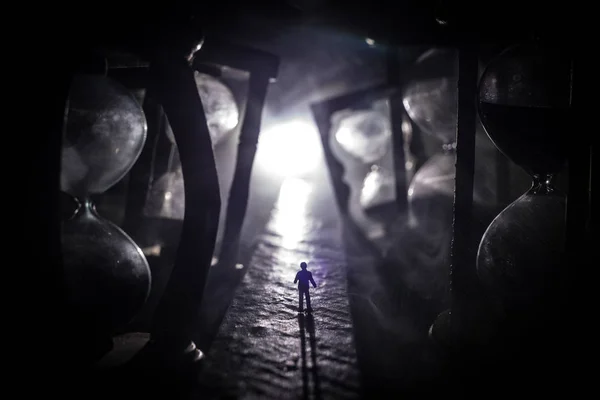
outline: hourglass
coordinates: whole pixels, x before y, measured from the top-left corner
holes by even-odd
[[[449,48],[435,48],[425,52],[418,57],[411,70],[410,77],[402,93],[403,105],[409,117],[422,135],[423,140],[431,142],[433,153],[416,172],[408,188],[409,227],[390,254],[390,258],[404,261],[403,279],[409,282],[412,289],[424,296],[447,300],[448,276],[452,238],[453,203],[455,190],[456,164],[457,81],[458,77],[457,59],[457,50]],[[485,192],[490,191],[484,186],[477,186],[474,194],[477,206],[482,206]],[[487,171],[481,169],[477,172],[484,175]],[[413,125],[409,124],[406,129],[411,129]],[[490,181],[487,176],[482,182]],[[411,243],[407,252],[407,242]]]
[[[63,196],[62,250],[68,302],[70,306],[71,316],[78,333],[103,341],[133,318],[145,302],[150,290],[150,270],[142,251],[130,237],[116,225],[98,215],[91,197],[102,193],[121,180],[135,162],[142,150],[146,135],[146,121],[143,111],[131,93],[124,87],[107,77],[99,75],[80,74],[73,76],[64,117],[61,176],[61,188]]]
[[[210,75],[196,71],[194,75],[200,97],[206,111],[207,121],[213,147],[215,147],[225,140],[238,125],[240,117],[240,112],[234,95],[229,87],[218,79]],[[171,127],[168,123],[166,126],[166,134],[170,142],[174,144],[175,140]]]
[[[555,187],[556,176],[564,167],[567,155],[564,137],[570,132],[572,119],[571,98],[571,57],[559,48],[548,48],[537,40],[509,48],[489,63],[480,80],[478,100],[480,118],[487,134],[502,153],[524,169],[532,178],[532,187],[499,214],[488,227],[480,243],[477,258],[477,274],[493,299],[498,322],[521,317],[520,322],[545,316],[551,311],[548,301],[556,296],[557,279],[563,259],[565,220],[565,195]]]
[[[376,218],[380,214],[389,219],[389,209],[386,213],[386,206],[395,204],[395,178],[393,173],[391,156],[388,152],[391,146],[392,134],[390,119],[384,110],[387,100],[382,101],[376,102],[371,109],[341,112],[338,124],[333,135],[330,136],[330,145],[340,161],[352,162],[357,163],[368,168],[368,173],[364,176],[360,190],[357,194],[359,204],[366,215]]]
[[[428,243],[427,249],[422,252],[428,260],[422,264],[421,270],[439,270],[439,266],[448,263],[451,238],[452,212],[452,201],[454,192],[456,135],[456,97],[457,63],[456,52],[452,49],[431,49],[420,56],[414,65],[411,79],[403,91],[403,104],[407,113],[423,134],[442,144],[438,151],[425,162],[415,174],[408,188],[409,222],[414,231]],[[431,287],[436,280],[430,273],[426,280]]]
[[[388,258],[404,265],[399,269],[402,279],[407,282],[410,288],[423,297],[437,300],[440,308],[450,302],[449,290],[450,286],[449,273],[452,260],[454,204],[456,192],[457,167],[458,67],[458,50],[451,48],[435,48],[420,54],[413,66],[402,94],[404,107],[413,124],[407,124],[406,129],[417,129],[425,143],[429,142],[433,153],[416,172],[408,188],[409,218],[407,227],[398,235],[398,239]],[[474,159],[474,184],[472,188],[473,204],[473,239],[469,238],[475,248],[483,231],[497,212],[495,208],[496,175],[494,162],[496,149],[480,128],[476,133]],[[478,62],[475,60],[474,74]]]

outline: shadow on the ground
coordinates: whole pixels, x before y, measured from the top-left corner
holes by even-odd
[[[300,332],[302,367],[303,393],[303,398],[306,399],[310,398],[309,371],[311,372],[313,387],[313,398],[318,399],[322,399],[317,359],[316,341],[314,319],[311,313],[306,315],[300,313],[298,316],[298,320]],[[307,360],[306,335],[305,331],[308,332],[308,339],[310,348],[311,366],[309,369]]]

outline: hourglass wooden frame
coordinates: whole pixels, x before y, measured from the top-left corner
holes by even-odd
[[[400,86],[401,66],[399,53],[393,48],[386,50],[387,77],[384,83],[348,93],[311,104],[311,110],[320,135],[324,155],[337,205],[347,226],[355,237],[376,256],[380,256],[380,252],[366,237],[358,225],[349,215],[349,209],[350,189],[344,181],[344,167],[334,154],[330,144],[330,138],[332,126],[331,116],[339,111],[349,109],[359,110],[370,106],[372,102],[384,99],[389,99],[390,109],[389,115],[390,119],[392,146],[392,154],[394,167],[396,208],[400,211],[407,209],[407,191],[408,183],[406,179],[404,144],[403,134],[401,129],[403,108],[400,96]]]
[[[330,136],[333,134],[331,116],[338,111],[350,109],[355,110],[363,109],[375,101],[389,98],[390,108],[392,153],[394,168],[393,172],[395,180],[395,205],[399,211],[407,209],[407,187],[403,137],[401,129],[401,102],[397,85],[384,84],[350,93],[312,104],[311,109],[320,134],[322,146],[337,205],[342,215],[344,224],[361,243],[375,256],[380,257],[380,251],[365,235],[359,226],[350,216],[349,211],[350,189],[348,185],[344,180],[345,169],[341,161],[334,155],[330,142]]]
[[[219,258],[223,263],[234,262],[238,252],[239,238],[247,207],[249,193],[250,175],[258,141],[262,111],[268,85],[276,80],[279,66],[279,59],[275,56],[266,52],[235,44],[216,38],[209,38],[194,59],[193,69],[200,71],[209,71],[216,68],[229,67],[249,72],[250,76],[246,110],[241,119],[238,149],[234,176],[229,192],[229,198],[226,216],[225,230]],[[146,199],[148,187],[148,170],[141,170],[139,166],[135,172],[135,177],[130,191],[136,196],[130,196],[127,205],[128,226],[134,226],[139,222],[144,203]],[[144,76],[146,70],[139,70],[133,77],[130,71],[116,71],[136,87],[145,87]],[[143,156],[149,157],[151,152],[145,149]],[[150,131],[155,127],[149,127]]]
[[[451,309],[441,314],[430,329],[430,336],[447,350],[458,350],[463,346],[470,346],[475,334],[477,315],[481,312],[480,301],[470,288],[479,284],[475,268],[476,251],[467,241],[468,234],[471,230],[474,163],[474,142],[476,123],[477,73],[478,44],[462,44],[459,49],[458,116],[457,125],[456,184],[454,204],[454,214],[451,271],[452,304]],[[587,135],[580,142],[572,141],[568,143],[569,184],[566,212],[566,260],[573,262],[586,252],[582,249],[589,240],[589,211],[591,203],[589,190],[591,191],[590,181],[591,144]],[[498,198],[504,194],[498,193]],[[505,47],[512,43],[508,42]]]
[[[196,56],[192,65],[193,70],[206,71],[205,65],[225,66],[249,72],[250,76],[248,94],[246,101],[246,109],[241,122],[237,158],[233,181],[229,190],[229,197],[223,241],[221,246],[220,263],[225,266],[236,262],[239,242],[239,236],[244,219],[247,206],[250,181],[250,173],[254,159],[260,128],[261,116],[268,85],[276,79],[279,62],[278,58],[270,54],[249,48],[235,45],[216,39],[208,39]],[[147,176],[147,171],[139,170],[137,172],[142,179],[138,181],[137,190],[130,188],[131,192],[136,194],[128,204],[128,210],[132,212],[134,220],[142,217],[139,213],[146,196],[147,185],[143,181],[143,177]],[[178,279],[185,279],[186,271],[182,270]],[[191,297],[198,298],[196,307],[200,306],[200,298],[196,294]],[[194,321],[181,321],[182,324],[193,325]],[[202,282],[198,286],[203,288],[206,284]],[[195,294],[203,292],[195,288]]]
[[[226,235],[229,251],[237,250],[236,243],[239,239],[239,231],[243,222],[247,204],[250,175],[246,172],[251,170],[257,145],[262,110],[268,84],[276,78],[279,60],[270,54],[239,46],[232,45],[216,39],[204,45],[202,52],[198,53],[190,69],[200,69],[203,63],[225,65],[250,71],[249,103],[241,125],[241,134],[234,181],[230,190],[230,208],[234,208],[236,212],[228,212]],[[190,340],[189,332],[197,323],[196,318],[190,318],[190,307],[198,309],[207,269],[193,273],[189,268],[201,268],[197,264],[196,256],[203,258],[209,257],[206,266],[209,267],[212,254],[212,246],[209,254],[204,254],[209,248],[209,242],[199,248],[190,243],[199,239],[194,234],[190,237],[189,221],[185,221],[179,248],[178,260],[169,280],[169,286],[191,280],[195,281],[194,294],[189,294],[188,299],[196,298],[195,304],[181,303],[179,293],[186,288],[172,288],[166,291],[161,301],[162,308],[175,306],[179,312],[162,312],[155,323],[158,327],[152,330],[158,334],[170,336],[172,342],[179,335],[188,336],[182,340]],[[150,81],[158,79],[167,80],[174,79],[175,88],[164,88],[171,92],[179,90],[188,94],[179,96],[166,93],[167,104],[161,104],[172,112],[174,107],[191,93],[178,74],[172,75],[171,68],[175,70],[182,67],[173,65],[159,67],[153,71],[152,62],[148,63],[136,58],[132,64],[122,63],[109,69],[109,76],[130,89],[148,88]],[[135,176],[143,166],[139,159],[131,173],[134,177],[129,192],[134,195],[129,196],[125,223],[130,226],[139,221],[135,214],[143,208],[136,205],[145,200],[145,191],[136,191],[136,181]],[[178,135],[174,132],[180,148],[188,148],[187,155],[181,156],[185,174],[192,172],[195,167],[190,164],[190,151],[197,147],[197,143],[186,143],[187,138],[191,139],[190,132]],[[203,206],[192,198],[185,216],[197,214]],[[149,121],[149,135],[146,146],[156,133],[153,121]],[[195,348],[185,345],[183,348],[170,349],[176,352],[194,352]],[[153,93],[161,103],[166,96],[162,93]],[[201,105],[193,112],[204,114]],[[196,222],[196,229],[203,229],[202,223]],[[177,264],[184,260],[189,266]],[[218,216],[219,209],[215,209],[212,213]],[[188,189],[198,191],[194,187],[195,182]],[[189,252],[195,246],[194,255]],[[202,151],[198,151],[196,155],[201,156]],[[205,277],[198,281],[201,274]],[[230,260],[236,260],[233,254]]]

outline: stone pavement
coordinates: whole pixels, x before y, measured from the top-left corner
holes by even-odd
[[[203,398],[267,398],[282,399],[359,398],[360,386],[359,377],[347,291],[346,264],[337,217],[333,212],[327,217],[311,215],[311,184],[298,179],[290,179],[283,183],[279,198],[265,233],[258,237],[258,244],[248,266],[238,266],[248,269],[206,357],[206,364],[200,379]],[[298,314],[298,293],[292,281],[301,261],[307,261],[318,287],[310,291],[314,311],[312,315]]]
[[[344,225],[329,194],[314,183],[292,178],[284,183],[268,223],[247,225],[246,229],[261,226],[250,245],[235,265],[216,264],[211,269],[200,314],[201,321],[195,341],[206,356],[199,371],[193,372],[190,382],[172,384],[160,376],[149,379],[144,371],[115,371],[117,387],[124,381],[138,394],[141,387],[153,398],[165,398],[158,393],[169,393],[168,398],[310,399],[331,398],[389,398],[389,392],[399,395],[418,394],[422,399],[445,386],[444,368],[428,335],[429,325],[446,305],[415,290],[414,280],[405,277],[424,270],[413,260],[383,260]],[[310,290],[314,312],[311,316],[297,313],[298,293],[293,281],[301,261],[307,261],[319,287]],[[405,249],[418,253],[418,242],[409,231],[395,236]]]

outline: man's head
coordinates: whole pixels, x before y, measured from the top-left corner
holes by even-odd
[[[300,266],[302,270],[306,270],[307,266],[307,263],[305,262],[301,262]]]

